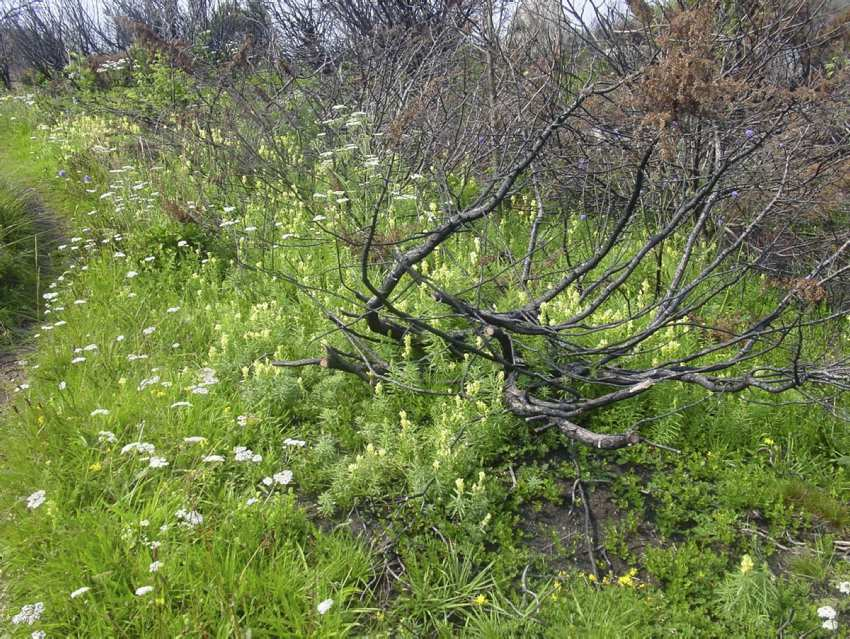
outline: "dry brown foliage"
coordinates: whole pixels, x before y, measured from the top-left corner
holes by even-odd
[[[153,54],[159,54],[171,65],[182,70],[187,73],[192,73],[194,62],[190,50],[191,45],[185,41],[179,40],[171,41],[161,37],[149,26],[141,22],[130,19],[124,16],[116,16],[114,20],[118,26],[127,31],[139,47]]]

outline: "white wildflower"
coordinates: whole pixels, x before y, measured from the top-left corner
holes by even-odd
[[[287,485],[292,482],[293,476],[292,471],[288,470],[284,470],[273,475],[274,482],[280,485]]]
[[[137,391],[142,391],[149,386],[159,383],[161,378],[157,375],[150,378],[144,379],[138,384]]]
[[[207,438],[200,436],[191,436],[187,437],[184,437],[183,442],[190,444],[194,444],[206,442]]]
[[[832,631],[836,631],[838,628],[838,622],[834,619],[825,619],[822,624],[822,628]]]
[[[33,604],[25,605],[21,608],[20,612],[13,616],[11,621],[13,625],[20,625],[24,624],[31,625],[39,620],[44,611],[44,606],[43,602],[37,602]]]
[[[216,371],[211,368],[201,368],[198,373],[201,380],[201,385],[213,385],[218,383],[219,381],[216,375]]]
[[[838,589],[840,593],[850,595],[850,581],[843,581],[838,584],[837,589]]]
[[[156,327],[152,326],[149,326],[142,330],[143,334],[147,336],[152,334],[156,331]]]
[[[83,586],[74,591],[70,593],[70,598],[74,599],[79,597],[84,594],[90,590],[90,587],[86,586]]]
[[[317,605],[317,610],[320,615],[323,615],[327,613],[334,604],[334,600],[329,598],[324,600]]]
[[[202,458],[202,461],[206,463],[220,463],[225,461],[224,457],[220,455],[209,455]]]
[[[109,415],[110,411],[107,409],[101,408],[97,408],[90,413],[90,416]]]
[[[46,496],[46,492],[43,490],[38,490],[27,497],[27,508],[30,510],[34,510],[39,507],[44,503]]]
[[[256,454],[249,448],[242,446],[237,446],[233,448],[235,462],[249,462],[258,463],[262,461],[262,456]]]
[[[827,619],[831,620],[836,618],[837,614],[836,610],[831,606],[824,606],[817,609],[817,615],[823,619]]]
[[[77,356],[79,357],[76,357],[71,360],[71,364],[78,364],[86,361],[86,357],[81,356]]]
[[[135,591],[135,595],[140,597],[148,594],[154,590],[154,586],[144,586],[138,587]]]
[[[158,572],[163,565],[163,561],[153,561],[149,566],[149,572],[152,573]]]
[[[179,401],[172,404],[170,408],[191,407],[192,405],[190,402],[186,401]]]
[[[149,467],[154,469],[166,467],[170,464],[165,458],[157,456],[152,456],[149,460]]]
[[[130,271],[128,272],[127,272],[125,277],[128,279],[130,279],[135,278],[138,274],[138,272],[134,271]]]
[[[155,447],[153,444],[145,442],[133,442],[126,445],[120,451],[121,454],[136,453],[151,455],[155,452]]]
[[[203,516],[198,511],[181,509],[176,511],[175,515],[185,526],[193,527],[201,524],[204,520]]]
[[[177,312],[181,309],[180,308],[179,306],[173,306],[175,307],[170,307],[167,309],[166,310],[167,313],[172,314]]]
[[[304,447],[307,443],[303,440],[296,439],[290,438],[286,438],[284,441],[284,445],[294,447]]]
[[[258,503],[259,499],[254,497],[250,497],[252,498],[247,499],[245,503],[246,506],[251,506],[257,503]]]
[[[98,436],[98,443],[116,443],[117,439],[116,435],[110,431],[99,431]]]

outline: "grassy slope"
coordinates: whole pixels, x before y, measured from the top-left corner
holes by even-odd
[[[215,265],[200,268],[197,259],[160,267],[132,254],[122,261],[111,258],[117,247],[71,250],[71,265],[53,290],[59,295],[40,330],[38,353],[32,359],[32,390],[20,406],[24,414],[10,418],[2,436],[3,466],[3,571],[9,600],[23,604],[43,601],[48,612],[36,626],[54,636],[237,636],[254,627],[254,636],[306,635],[320,627],[323,635],[334,636],[360,616],[348,608],[353,585],[364,582],[370,568],[363,548],[346,533],[320,533],[286,490],[258,491],[259,479],[284,467],[288,456],[275,432],[256,423],[242,430],[236,423],[241,410],[238,380],[223,380],[207,395],[188,393],[210,343],[215,314],[203,312],[203,304],[219,305],[234,294],[223,286]],[[80,246],[103,233],[86,214],[98,201],[74,185],[56,179],[55,156],[30,156],[29,128],[3,122],[4,153],[14,160],[23,179],[46,186],[48,200],[62,204],[73,232],[85,237],[70,244]],[[158,454],[167,455],[171,466],[154,470],[138,455],[119,453],[125,443],[142,440],[156,444]],[[264,453],[263,463],[233,463],[233,447],[245,443]],[[179,526],[174,513],[180,509],[201,511],[205,522],[193,529]],[[46,503],[29,511],[21,498],[37,490],[46,491]],[[227,458],[226,471],[214,463],[200,464],[199,457],[218,452]],[[143,393],[137,390],[141,380],[158,374],[162,381]],[[331,596],[336,602],[329,612],[320,617],[315,605]],[[114,431],[116,443],[99,442],[100,431]],[[154,593],[136,598],[135,588],[154,584]],[[68,594],[85,585],[92,591],[72,601]],[[190,436],[206,437],[200,445],[183,442]],[[142,273],[130,282],[125,275],[133,267]],[[170,408],[173,403],[189,399],[194,406]],[[161,571],[149,573],[151,562],[163,561]],[[168,314],[167,308],[182,305],[186,310]],[[129,354],[143,354],[146,358],[128,362]],[[106,406],[110,415],[91,415]],[[147,326],[156,326],[157,332],[145,336]]]
[[[42,323],[28,391],[1,433],[0,539],[9,606],[4,621],[26,604],[44,601],[44,617],[26,631],[45,629],[49,636],[248,636],[259,637],[363,635],[468,636],[766,636],[783,624],[800,632],[820,628],[814,609],[822,603],[847,608],[834,585],[850,573],[831,540],[847,531],[847,478],[841,460],[850,456],[850,439],[840,425],[803,409],[757,407],[731,398],[664,424],[670,442],[688,449],[681,457],[643,448],[602,456],[579,450],[577,462],[589,484],[615,574],[598,585],[574,564],[584,554],[580,533],[557,528],[580,520],[566,501],[576,473],[553,432],[532,439],[491,405],[477,418],[453,402],[388,392],[374,397],[358,381],[313,370],[275,376],[253,362],[282,343],[290,356],[306,356],[320,326],[281,283],[256,278],[227,264],[227,247],[179,225],[159,211],[157,190],[180,187],[122,151],[94,159],[88,147],[101,135],[97,126],[50,141],[18,111],[16,121],[0,118],[4,153],[70,218],[69,267],[52,290],[58,294]],[[786,552],[746,528],[778,539],[786,530],[808,541],[812,551]],[[436,482],[429,500],[394,502],[431,476]],[[268,488],[262,479],[292,469],[293,482]],[[429,453],[439,440],[450,450],[439,470]],[[236,446],[247,446],[262,460],[235,461]],[[154,444],[155,453],[121,451],[134,441]],[[30,511],[24,498],[44,489],[46,502]],[[180,524],[177,511],[201,513],[197,526]],[[613,410],[599,419],[615,425],[631,417]],[[738,568],[744,552],[755,557],[755,569]],[[95,176],[92,195],[80,181],[85,171]],[[335,604],[323,615],[316,606],[329,597]],[[653,405],[632,404],[622,411],[653,410]],[[306,440],[305,448],[285,444],[286,437]],[[169,465],[151,468],[151,456],[161,457]],[[135,588],[151,585],[154,591],[136,597]],[[71,600],[70,593],[83,586],[92,590]],[[54,177],[60,167],[70,171],[67,181]],[[203,462],[206,455],[222,455],[224,462]]]

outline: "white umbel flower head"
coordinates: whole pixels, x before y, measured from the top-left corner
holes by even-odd
[[[293,478],[293,474],[291,470],[284,470],[273,475],[273,479],[276,484],[283,485],[287,485],[291,482]]]
[[[148,594],[154,590],[154,587],[149,585],[138,587],[135,591],[135,595],[140,597]]]
[[[88,592],[91,588],[87,586],[82,587],[77,589],[70,593],[70,598],[73,599],[77,598]]]
[[[837,588],[841,594],[845,594],[850,595],[850,581],[843,581],[838,584]]]
[[[153,444],[146,442],[133,442],[124,446],[123,446],[120,452],[122,454],[135,453],[153,455],[155,451],[155,447]]]
[[[194,527],[203,523],[204,519],[198,511],[181,509],[175,512],[175,516],[180,520],[183,525],[190,527]]]
[[[334,603],[333,599],[328,598],[324,600],[317,605],[317,610],[320,615],[324,615],[330,610]]]
[[[170,464],[165,458],[157,456],[152,456],[149,460],[149,467],[156,469],[166,467]]]
[[[21,608],[20,612],[13,616],[11,621],[13,625],[31,625],[39,620],[44,611],[44,606],[43,602],[37,602],[33,604],[25,605]]]
[[[44,503],[46,496],[46,492],[43,490],[38,490],[27,497],[27,508],[30,510],[34,510],[39,507]]]
[[[825,619],[832,620],[836,618],[837,614],[836,610],[831,606],[823,606],[817,609],[817,614],[819,618]]]

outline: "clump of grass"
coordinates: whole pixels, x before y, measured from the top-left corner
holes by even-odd
[[[0,182],[0,347],[7,345],[21,325],[36,318],[39,292],[48,264],[50,232],[43,208],[33,192]]]
[[[850,525],[850,511],[846,505],[840,502],[824,491],[816,487],[798,480],[789,480],[782,485],[782,494],[785,502],[819,518],[838,528],[844,528]]]

